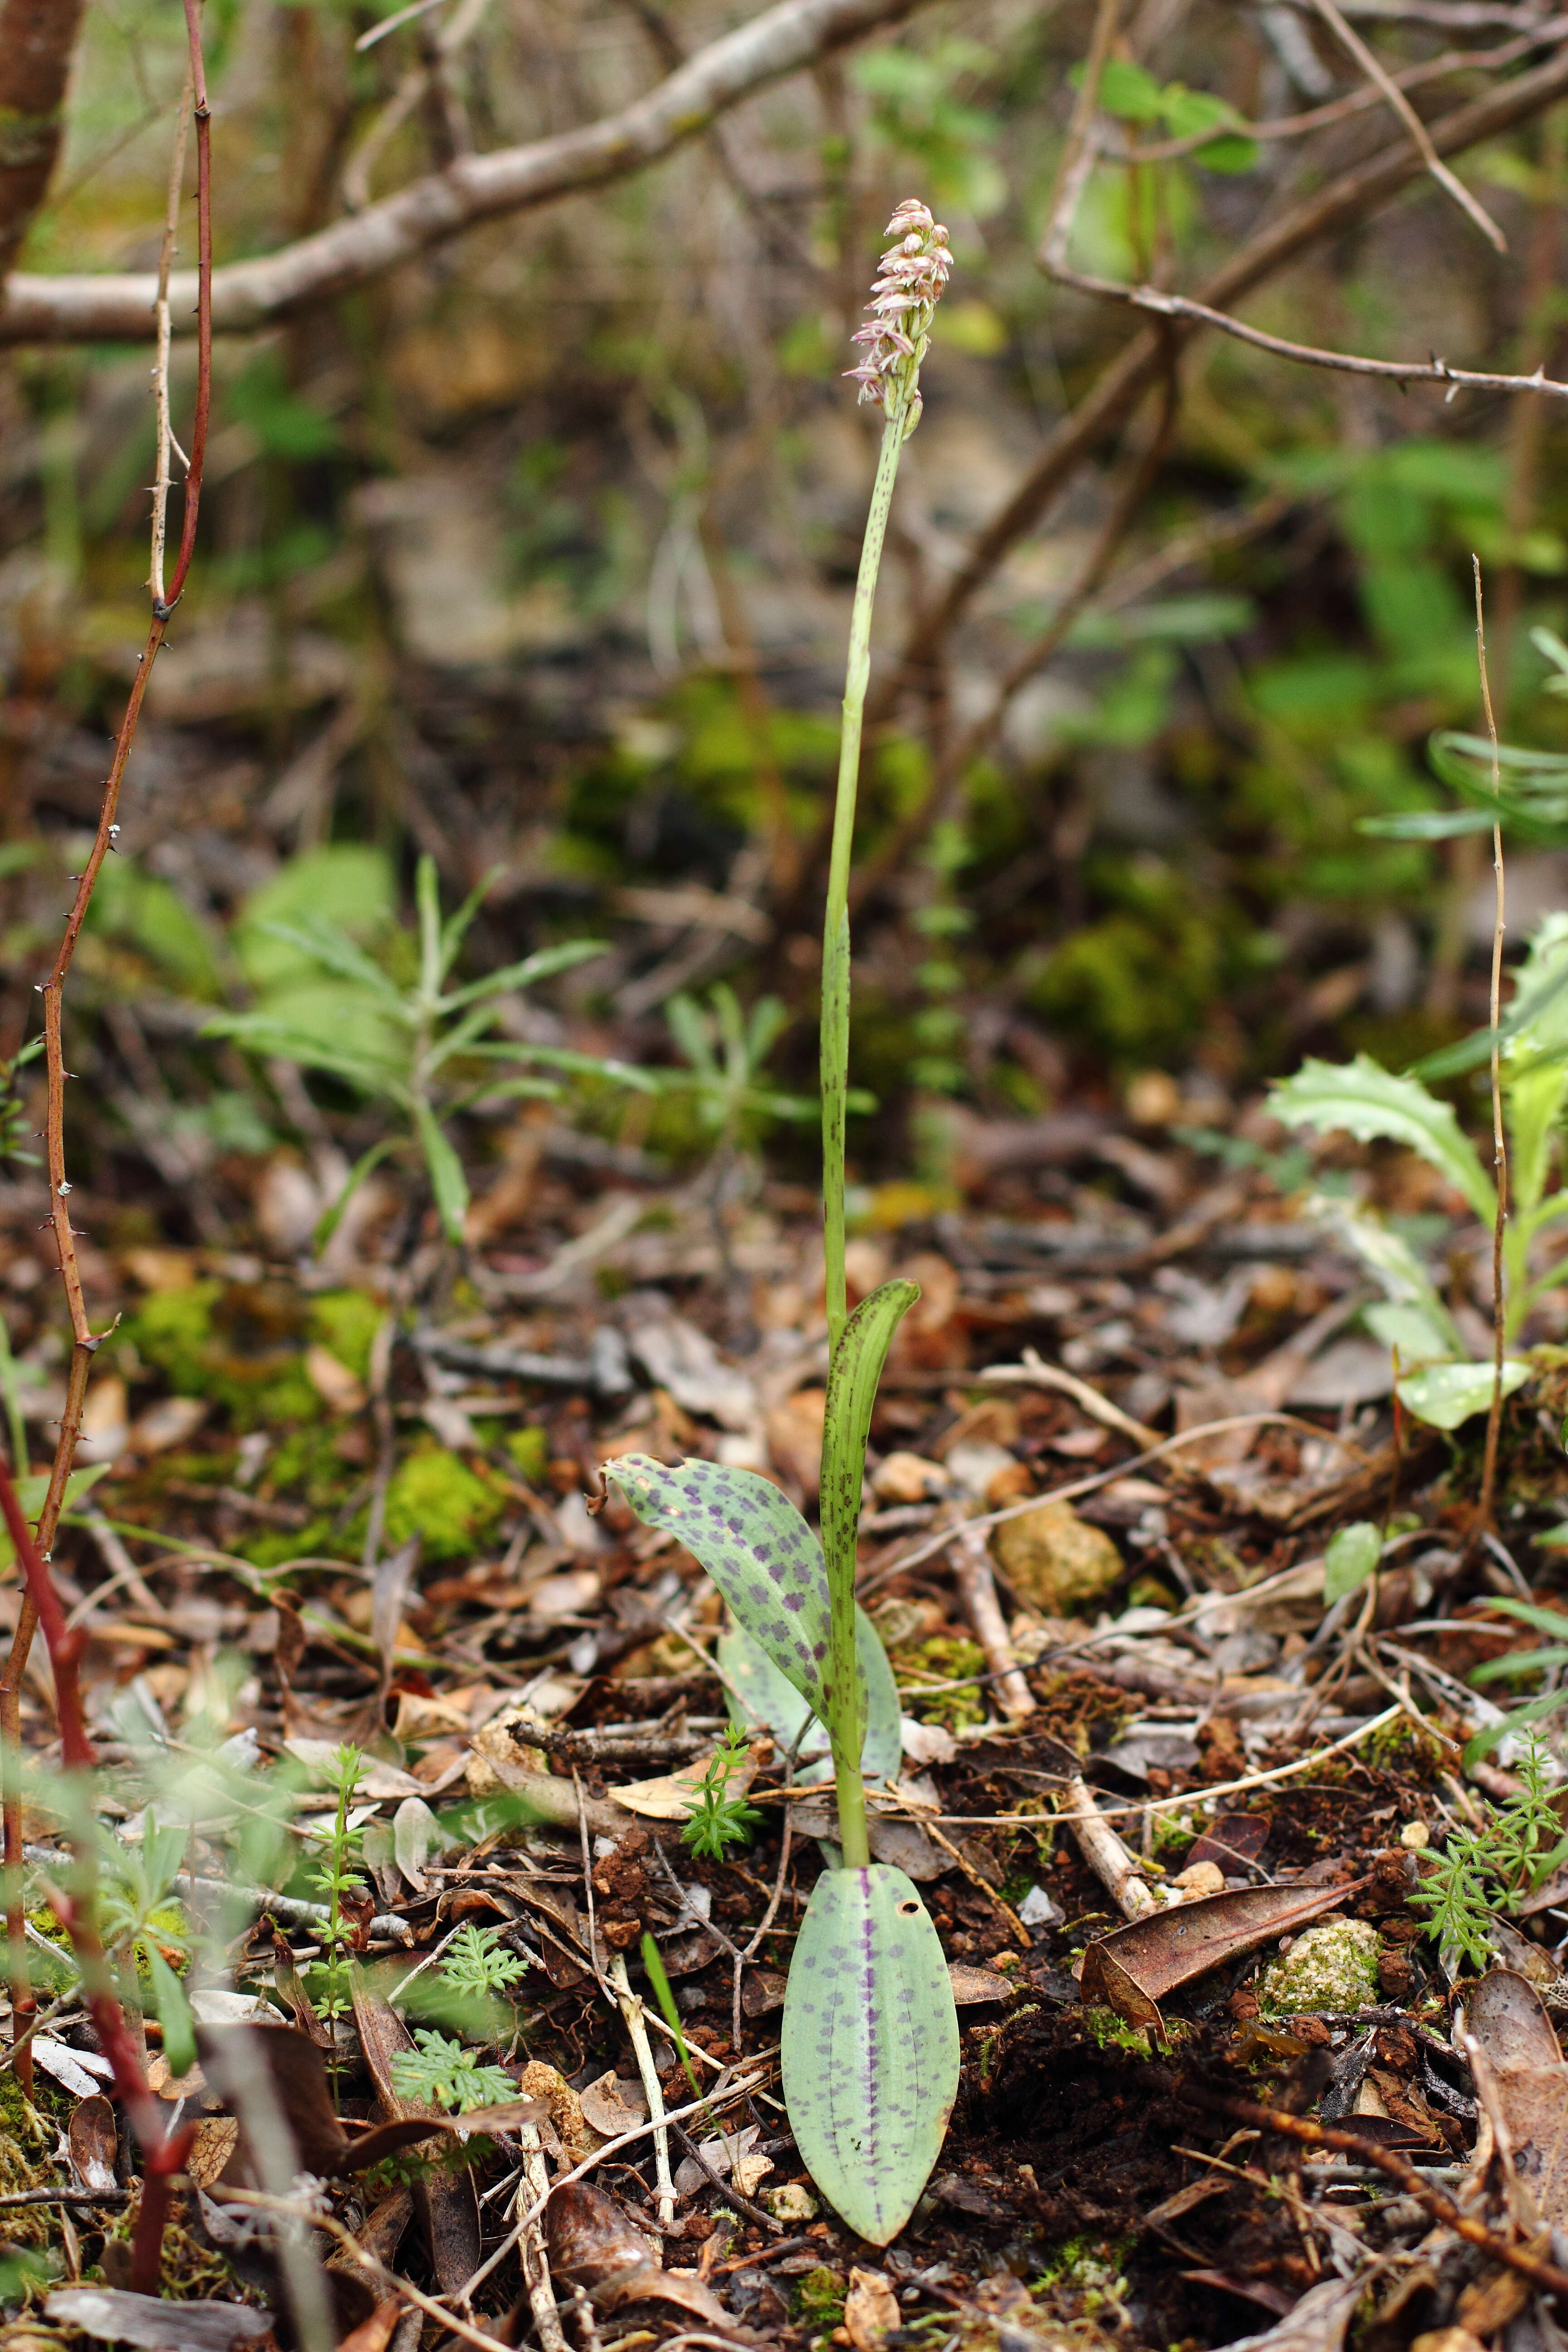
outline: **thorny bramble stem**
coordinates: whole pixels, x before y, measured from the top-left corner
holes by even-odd
[[[0,1676],[0,1800],[7,1937],[13,1988],[13,2038],[25,2034],[34,2008],[24,1952],[20,1776],[20,1690],[45,1595],[53,1594],[47,1565],[71,1471],[93,1356],[102,1336],[91,1332],[76,1256],[64,1143],[63,990],[100,869],[116,840],[119,793],[153,663],[185,583],[194,550],[210,408],[212,346],[212,236],[209,110],[201,37],[200,0],[184,0],[189,57],[189,84],[196,134],[198,237],[197,386],[178,557],[166,596],[161,578],[165,502],[160,494],[154,507],[152,621],[115,744],[97,829],[58,954],[42,990],[47,1076],[46,1137],[50,1212],[72,1330],[73,1350],[56,1451],[36,1535],[27,1534],[39,1575],[27,1571],[13,1640]],[[163,2227],[164,2156],[174,2144],[148,2141],[148,2178],[133,2257],[133,2285],[155,2284]],[[30,1558],[16,1528],[26,1528],[8,1478],[0,1494],[20,1561]],[[66,1720],[67,1698],[56,1669],[67,1764],[73,1762]],[[17,2063],[24,2090],[31,2088],[30,2046]],[[157,2109],[142,2085],[147,2118],[155,2123]],[[141,2074],[127,2036],[125,2045],[138,2082]],[[92,1934],[89,1909],[83,1932]]]
[[[866,322],[853,339],[867,353],[849,376],[859,383],[861,403],[880,402],[886,420],[853,601],[824,933],[820,1031],[826,1290],[830,1356],[838,1349],[847,1314],[844,1192],[850,1007],[849,877],[875,593],[901,446],[919,421],[922,406],[919,378],[935,309],[952,268],[946,232],[922,203],[908,199],[895,210],[887,233],[896,241],[882,257]],[[841,1847],[846,1866],[863,1866],[869,1859],[860,1757],[860,1671],[855,1647],[852,1544],[848,1561],[827,1560],[830,1587],[837,1594],[830,1622],[828,1676]]]

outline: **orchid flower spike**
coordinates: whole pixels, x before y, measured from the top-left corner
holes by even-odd
[[[935,309],[952,267],[945,227],[935,222],[928,206],[914,198],[900,204],[887,227],[892,247],[882,256],[865,323],[851,340],[865,348],[865,358],[847,375],[858,383],[860,403],[879,402],[889,422],[904,417],[906,439],[918,424],[923,404],[919,386],[919,370],[927,349]]]

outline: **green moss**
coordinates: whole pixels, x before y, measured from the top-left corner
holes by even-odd
[[[934,1635],[917,1646],[900,1648],[894,1655],[895,1669],[952,1682],[985,1674],[985,1656],[977,1643],[962,1637]],[[925,1691],[918,1682],[900,1685],[901,1697],[911,1712],[924,1721],[940,1724],[952,1730],[984,1722],[987,1711],[984,1689],[974,1686],[954,1690]]]
[[[483,1475],[453,1454],[434,1444],[422,1447],[400,1465],[388,1487],[385,1517],[386,1542],[394,1548],[418,1532],[426,1560],[446,1560],[465,1557],[479,1544],[502,1515],[506,1500]]]
[[[1341,1917],[1310,1927],[1293,1940],[1289,1952],[1270,1961],[1259,1974],[1257,1986],[1259,2011],[1265,2016],[1352,2012],[1378,2000],[1378,1937],[1374,1927],[1360,1920]]]
[[[524,1481],[531,1486],[538,1486],[542,1483],[550,1456],[550,1444],[547,1431],[541,1424],[531,1424],[513,1431],[504,1440],[504,1447]]]
[[[207,1356],[213,1342],[214,1314],[223,1287],[217,1281],[199,1281],[188,1286],[153,1293],[121,1327],[122,1339],[132,1344],[143,1363],[161,1372],[175,1393],[188,1395],[205,1394],[208,1376]]]
[[[1149,2060],[1152,2054],[1146,2032],[1133,2027],[1107,2007],[1090,2006],[1084,2012],[1084,2023],[1089,2034],[1099,2048],[1115,2047],[1144,2060]]]
[[[843,2324],[846,2283],[842,2274],[825,2264],[806,2272],[796,2283],[793,2298],[795,2315],[805,2326],[827,2331]]]
[[[321,1293],[312,1302],[309,1320],[310,1336],[345,1365],[363,1383],[369,1381],[371,1349],[385,1313],[383,1304],[369,1293],[350,1289]]]

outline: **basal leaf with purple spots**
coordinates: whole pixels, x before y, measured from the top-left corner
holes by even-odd
[[[828,1589],[821,1545],[799,1512],[772,1482],[756,1473],[691,1459],[673,1470],[647,1457],[630,1454],[605,1463],[603,1472],[643,1520],[678,1538],[701,1563],[721,1591],[734,1617],[816,1712],[826,1716],[825,1677],[829,1635]]]
[[[959,2082],[959,2035],[952,1987],[937,1934],[910,1880],[893,1866],[873,1864],[825,1872],[816,1883],[792,1960],[783,2018],[782,2048],[784,2100],[796,2144],[815,2182],[851,2228],[875,2244],[887,2244],[903,2228],[925,2186],[945,2134]]]

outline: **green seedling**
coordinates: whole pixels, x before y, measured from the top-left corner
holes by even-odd
[[[1427,1858],[1421,1886],[1410,1900],[1432,1915],[1427,1932],[1443,1948],[1458,1952],[1470,1967],[1480,1972],[1496,1964],[1489,1930],[1497,1914],[1516,1915],[1523,1905],[1568,1858],[1568,1842],[1562,1819],[1551,1802],[1547,1751],[1532,1735],[1523,1743],[1515,1769],[1522,1784],[1520,1795],[1494,1813],[1482,1830],[1450,1831],[1443,1853]],[[1557,1621],[1568,1632],[1568,1620]]]
[[[834,1772],[839,1846],[815,1887],[795,1946],[784,2015],[784,2089],[795,2141],[814,2179],[854,2230],[886,2245],[907,2222],[940,2150],[958,2084],[959,2038],[952,1990],[937,1934],[909,1877],[870,1859],[864,1773],[870,1701],[858,1648],[857,1543],[866,1446],[878,1382],[896,1327],[919,1293],[911,1282],[889,1281],[848,1313],[846,1263],[845,1152],[850,1011],[849,877],[875,590],[901,446],[920,417],[919,370],[950,264],[945,234],[922,204],[907,203],[895,211],[868,322],[856,336],[867,353],[853,375],[886,420],[852,612],[824,935],[821,1036],[825,1255],[830,1357],[822,1454],[820,1540],[781,1491],[758,1474],[695,1460],[672,1470],[645,1456],[619,1456],[603,1471],[644,1520],[679,1538],[714,1578],[739,1627],[825,1727]]]
[[[763,1817],[745,1803],[743,1795],[729,1795],[730,1780],[748,1759],[748,1741],[743,1728],[731,1725],[723,1743],[710,1762],[696,1792],[696,1799],[682,1832],[682,1842],[700,1856],[723,1862],[731,1845],[748,1845]]]
[[[305,1982],[319,2012],[330,2021],[351,2012],[353,2000],[351,1947],[342,1916],[343,1898],[363,1896],[367,1892],[366,1880],[353,1865],[359,1833],[349,1825],[355,1794],[367,1768],[362,1753],[350,1746],[340,1746],[331,1759],[334,1800],[333,1817],[322,1851],[310,1874],[310,1883],[319,1898],[326,1902],[329,1916],[321,1937],[324,1957],[306,1972]]]
[[[460,1242],[470,1192],[447,1129],[452,1118],[479,1102],[492,1106],[511,1097],[555,1098],[562,1076],[586,1075],[653,1092],[656,1082],[628,1066],[557,1047],[492,1036],[504,998],[603,952],[602,943],[584,940],[553,946],[461,986],[448,985],[465,940],[493,877],[487,877],[452,917],[442,919],[436,864],[426,856],[416,869],[417,941],[400,942],[417,976],[405,986],[344,927],[314,911],[300,911],[291,921],[262,920],[254,928],[298,959],[251,1011],[215,1014],[202,1034],[234,1037],[254,1054],[323,1072],[395,1107],[404,1118],[401,1132],[377,1141],[362,1156],[321,1230],[323,1243],[360,1184],[384,1157],[411,1144],[421,1153],[447,1238]]]
[[[1561,1129],[1568,1097],[1568,913],[1552,913],[1538,928],[1520,972],[1516,997],[1501,1034],[1500,1077],[1509,1142],[1510,1213],[1504,1240],[1504,1340],[1514,1343],[1536,1301],[1563,1279],[1559,1263],[1532,1270],[1532,1245],[1568,1213],[1568,1188],[1561,1181]],[[1319,1198],[1313,1207],[1376,1276],[1386,1298],[1364,1312],[1368,1328],[1397,1354],[1404,1371],[1397,1389],[1402,1403],[1419,1419],[1447,1430],[1489,1408],[1495,1378],[1491,1360],[1473,1363],[1437,1287],[1408,1241],[1364,1210],[1342,1201]],[[1393,1074],[1363,1055],[1343,1067],[1312,1060],[1271,1093],[1267,1108],[1285,1125],[1397,1142],[1417,1152],[1458,1190],[1487,1232],[1496,1223],[1495,1181],[1447,1103],[1433,1096],[1416,1073]],[[1502,1367],[1505,1395],[1521,1384],[1528,1368],[1516,1359]]]
[[[645,1930],[640,1942],[645,1970],[662,2015],[675,2040],[681,2063],[695,2099],[700,2099],[702,2095],[684,2035],[679,2010],[666,1969],[653,1937]]]

